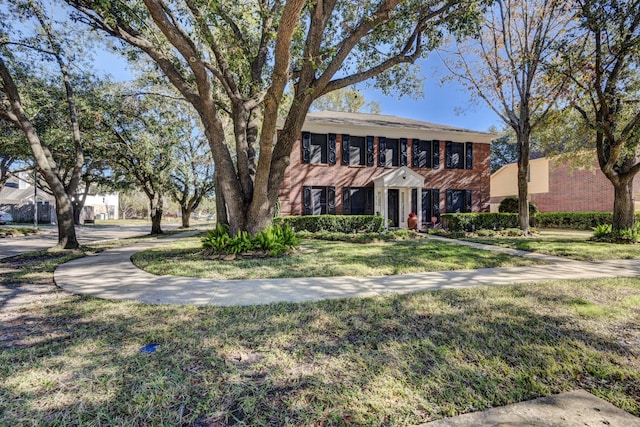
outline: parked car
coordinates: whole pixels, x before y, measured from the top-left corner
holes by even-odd
[[[11,214],[3,211],[0,211],[0,224],[4,225],[4,224],[8,223],[13,222],[13,218]]]

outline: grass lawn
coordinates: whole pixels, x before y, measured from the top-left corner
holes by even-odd
[[[9,237],[15,237],[31,235],[40,233],[42,231],[38,229],[34,229],[33,226],[0,226],[0,238]]]
[[[107,301],[64,295],[12,309],[0,308],[0,425],[120,425],[273,426],[409,425],[581,387],[634,414],[640,416],[640,281],[636,279],[610,279],[593,281],[568,281],[507,287],[465,289],[373,298],[229,308],[162,306]],[[2,289],[17,291],[23,286],[52,287],[52,268],[68,255],[43,253],[0,261]],[[141,353],[139,349],[150,342],[160,344],[156,353]]]
[[[459,245],[439,242],[422,238],[405,240],[373,242],[365,244],[305,239],[297,252],[288,257],[223,261],[206,257],[199,237],[181,239],[174,243],[135,254],[133,260],[136,266],[154,274],[227,279],[347,276],[369,276],[490,267],[531,265],[540,261],[510,256],[500,253],[479,250]]]
[[[565,257],[585,261],[591,261],[615,259],[627,259],[640,258],[640,244],[618,244],[590,241],[592,233],[558,230],[542,230],[539,234],[532,237],[470,237],[461,239],[482,243]]]

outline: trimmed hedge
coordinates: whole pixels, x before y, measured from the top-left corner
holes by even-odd
[[[442,214],[443,227],[453,232],[466,231],[472,231],[484,229],[496,230],[496,229],[519,228],[518,213],[493,213],[482,212],[474,213]],[[591,231],[599,225],[612,223],[612,212],[541,212],[530,216],[531,224],[537,228],[560,228]],[[636,222],[640,222],[640,212],[636,216]]]
[[[599,225],[606,224],[611,224],[613,221],[613,216],[611,212],[547,212],[536,214],[534,223],[536,227],[543,228],[563,228],[581,230],[586,230],[590,231]],[[638,219],[638,215],[636,215],[636,222]]]
[[[518,213],[497,213],[479,212],[477,213],[456,213],[442,214],[441,218],[443,222],[443,227],[453,232],[466,231],[473,231],[483,229],[494,229],[519,228]]]
[[[275,217],[273,223],[282,226],[286,224],[296,231],[300,231],[319,232],[323,231],[344,233],[363,232],[380,232],[384,230],[384,218],[380,216],[366,215],[308,215],[304,216],[295,216]]]

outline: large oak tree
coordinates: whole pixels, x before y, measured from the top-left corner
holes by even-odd
[[[583,120],[591,137],[584,140],[595,141],[599,166],[614,188],[613,227],[614,233],[634,227],[633,179],[640,171],[639,153],[640,145],[640,40],[640,0],[608,0],[604,1],[578,0],[577,6],[580,23],[587,36],[586,48],[581,44],[569,44],[563,52],[565,56],[566,73],[572,77],[576,96],[571,103]]]
[[[329,92],[371,79],[380,87],[397,91],[410,88],[403,83],[412,76],[409,65],[422,57],[439,42],[444,27],[456,32],[470,31],[484,1],[392,0],[254,0],[239,2],[231,0],[158,0],[122,1],[67,0],[77,11],[75,18],[120,40],[151,58],[180,93],[195,109],[201,120],[214,158],[219,185],[216,196],[225,202],[231,231],[245,230],[255,233],[270,224],[292,147],[299,136],[307,111],[314,100]],[[286,87],[292,88],[293,98],[278,130],[278,114]],[[233,142],[228,142],[224,129],[224,116],[230,117],[233,124]]]

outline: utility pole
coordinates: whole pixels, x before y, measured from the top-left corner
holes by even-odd
[[[34,229],[36,229],[37,231],[38,225],[38,221],[37,219],[38,215],[37,194],[37,167],[34,167],[34,221],[33,219],[34,225]]]

